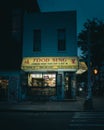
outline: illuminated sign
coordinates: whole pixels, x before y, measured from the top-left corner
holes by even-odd
[[[60,69],[64,71],[67,70],[74,70],[78,69],[78,61],[77,57],[25,57],[22,62],[21,69],[23,70],[30,71],[28,70],[33,71],[38,71],[45,70],[49,71],[47,70],[51,71],[56,70],[60,70]]]
[[[77,71],[76,74],[81,74],[87,71],[88,69],[88,68],[85,62],[83,62],[79,61],[79,66]]]

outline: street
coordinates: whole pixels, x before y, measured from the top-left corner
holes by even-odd
[[[74,113],[72,112],[0,112],[0,130],[8,130],[6,129],[15,130],[44,130],[42,129],[47,130],[66,130],[68,126],[68,124],[72,117]]]
[[[71,122],[69,122],[69,126],[67,130],[104,130],[104,112],[75,112],[73,117],[72,118]]]
[[[104,130],[104,112],[14,112],[10,111],[12,112],[0,112],[0,130],[8,130],[6,129],[15,130],[44,130],[76,130]]]

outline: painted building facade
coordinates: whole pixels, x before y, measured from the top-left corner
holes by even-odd
[[[22,99],[26,100],[43,99],[49,99],[62,100],[72,98],[76,98],[76,73],[78,69],[77,45],[76,26],[76,11],[62,11],[62,12],[32,13],[25,13],[24,17],[23,38],[23,55],[21,67],[22,72],[21,73],[21,81],[22,81],[21,85],[21,89]]]

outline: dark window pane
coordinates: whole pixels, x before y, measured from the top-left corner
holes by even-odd
[[[41,30],[37,29],[39,30],[34,30],[33,33],[33,51],[41,51]]]
[[[65,51],[66,49],[65,44],[65,40],[58,40],[58,50],[61,51]]]
[[[65,33],[65,29],[58,29],[58,51],[65,51],[66,50],[66,46]]]

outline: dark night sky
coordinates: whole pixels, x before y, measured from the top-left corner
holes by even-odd
[[[104,21],[104,0],[38,0],[38,2],[40,6],[41,11],[45,12],[50,11],[55,11],[70,10],[77,10],[77,32],[78,34],[81,30],[85,21],[88,19],[97,18],[103,19]]]

